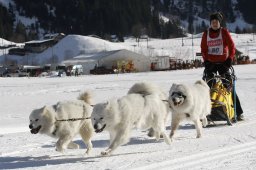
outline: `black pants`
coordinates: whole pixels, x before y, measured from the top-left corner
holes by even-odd
[[[208,86],[211,88],[215,82],[214,81],[209,79],[213,78],[217,73],[226,79],[222,80],[223,85],[227,88],[230,88],[228,87],[229,85],[231,80],[231,76],[228,68],[222,64],[217,64],[209,62],[208,62],[206,63],[205,64],[204,79],[209,80],[208,82]],[[243,110],[241,106],[240,101],[238,97],[236,92],[235,91],[236,97],[236,112],[237,116],[241,115],[243,112]],[[232,97],[234,100],[234,93],[232,93]]]

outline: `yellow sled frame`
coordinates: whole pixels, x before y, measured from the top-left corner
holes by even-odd
[[[212,107],[211,114],[207,117],[209,121],[215,124],[214,121],[224,121],[226,120],[228,125],[232,125],[232,120],[234,119],[235,115],[233,103],[232,92],[232,88],[227,89],[224,85],[223,86],[222,80],[230,81],[218,75],[215,75],[213,78],[208,80],[207,83],[210,81],[215,81],[214,85],[210,88],[210,95],[212,103]],[[232,82],[230,86],[231,88],[232,86]]]

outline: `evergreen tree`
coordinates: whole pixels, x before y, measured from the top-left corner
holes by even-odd
[[[238,1],[238,5],[239,9],[243,14],[243,16],[246,22],[253,24],[256,24],[256,18],[255,11],[256,1],[254,0],[236,0]]]
[[[201,24],[201,30],[202,28],[201,32],[207,29],[208,27],[203,20]]]
[[[4,38],[5,39],[10,39],[11,35],[12,37],[13,31],[13,24],[14,20],[13,11],[7,11],[7,9],[0,4],[0,19],[1,17],[0,22],[0,37]]]
[[[188,32],[193,34],[194,32],[194,27],[193,20],[193,16],[189,16],[188,21],[188,25],[189,23],[188,28]]]
[[[25,42],[27,39],[26,26],[25,28],[24,24],[19,21],[16,26],[13,36],[11,38],[12,41],[19,43]]]
[[[143,28],[141,24],[137,24],[133,26],[132,29],[132,34],[136,39],[137,42],[138,40],[138,38],[143,34],[141,32]]]

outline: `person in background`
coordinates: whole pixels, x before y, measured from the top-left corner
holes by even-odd
[[[210,15],[210,28],[209,28],[205,31],[204,32],[201,41],[201,51],[204,62],[206,79],[207,80],[211,79],[214,75],[215,74],[219,73],[219,75],[223,76],[228,80],[232,79],[229,71],[235,56],[235,45],[228,30],[225,28],[221,27],[221,23],[223,19],[223,17],[221,13],[217,12]],[[237,120],[239,121],[244,120],[243,111],[238,97],[236,94],[236,106]],[[208,84],[211,88],[213,82],[209,80]],[[223,81],[224,85],[226,84]]]
[[[75,72],[75,76],[78,76],[78,68],[76,66]]]

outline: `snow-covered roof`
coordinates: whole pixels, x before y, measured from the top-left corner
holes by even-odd
[[[45,40],[34,40],[26,42],[25,43],[25,44],[29,44],[42,43],[52,41],[55,39],[47,39]]]
[[[112,55],[119,53],[119,52],[123,53],[116,56],[117,57],[123,56],[121,57],[125,58],[129,58],[128,57],[132,58],[134,56],[139,57],[137,56],[148,58],[145,56],[131,51],[124,49],[122,49],[120,50],[105,51],[91,54],[84,55],[86,54],[80,55],[79,56],[72,58],[74,59],[65,60],[64,63],[67,62],[74,61],[79,62],[77,61],[84,62],[93,61],[97,61],[102,59],[106,59],[108,57],[114,56]]]

